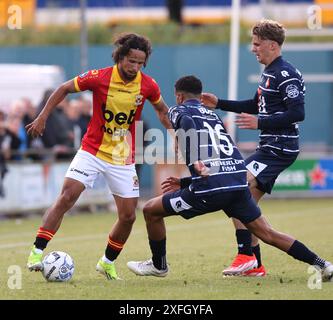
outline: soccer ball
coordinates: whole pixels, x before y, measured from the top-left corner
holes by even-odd
[[[74,273],[74,264],[73,260],[67,253],[60,251],[54,251],[46,255],[42,262],[44,267],[42,273],[44,277],[47,281],[54,282],[63,282],[67,281],[71,279]]]

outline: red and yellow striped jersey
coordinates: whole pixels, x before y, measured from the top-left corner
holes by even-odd
[[[90,70],[74,78],[75,87],[77,91],[91,90],[93,94],[93,114],[88,126],[87,131],[82,140],[81,149],[86,151],[101,159],[113,164],[122,165],[130,164],[134,163],[135,151],[135,121],[139,120],[146,98],[153,104],[159,103],[161,96],[159,87],[155,80],[140,71],[134,80],[126,84],[120,77],[117,65],[115,66],[97,70]]]

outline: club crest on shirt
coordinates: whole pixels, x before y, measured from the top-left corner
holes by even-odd
[[[139,95],[141,94],[135,96],[135,106],[138,106],[142,104],[143,96],[144,95]]]
[[[291,84],[287,86],[286,89],[287,96],[290,98],[294,98],[298,97],[299,93],[298,87],[296,85],[292,84]]]

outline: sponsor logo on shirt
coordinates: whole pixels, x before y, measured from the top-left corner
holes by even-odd
[[[106,124],[101,125],[101,129],[105,132],[112,135],[121,137],[126,136],[128,131],[126,125],[130,125],[134,122],[135,118],[136,111],[133,109],[128,113],[121,112],[115,113],[114,113],[110,110],[106,109],[106,107],[103,103],[102,107],[103,113],[103,117],[106,122]],[[114,125],[112,129],[111,127],[113,123],[119,126],[125,125],[125,128],[120,128]]]
[[[83,175],[87,177],[90,175],[88,174],[87,173],[83,171],[72,167],[71,169],[70,167],[70,171],[73,172],[75,172]]]
[[[256,161],[252,160],[246,167],[255,177],[267,167],[267,165],[263,163]]]
[[[187,203],[180,197],[178,197],[170,199],[170,203],[175,212],[179,212],[184,210],[188,210],[192,208],[192,206],[191,206]]]
[[[85,72],[79,75],[80,78],[83,78],[88,75],[89,72],[87,72],[89,71]]]
[[[282,76],[285,77],[289,77],[290,76],[288,72],[286,70],[282,70],[281,73]]]

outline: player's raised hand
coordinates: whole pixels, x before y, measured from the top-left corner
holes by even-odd
[[[198,175],[202,176],[203,177],[208,177],[210,172],[209,168],[205,166],[205,164],[200,160],[198,160],[194,162],[194,169]]]
[[[218,100],[217,96],[213,95],[215,94],[203,92],[201,95],[201,103],[210,108],[216,108],[216,103],[217,105]]]
[[[25,126],[26,132],[27,130],[27,134],[34,138],[39,137],[37,136],[42,136],[45,129],[45,127],[46,121],[41,117],[37,117],[34,121]]]
[[[251,114],[244,113],[240,113],[236,118],[235,122],[237,126],[241,129],[251,129],[255,130],[258,129],[258,118],[255,116]]]
[[[180,179],[175,177],[168,177],[166,180],[161,183],[163,193],[174,192],[180,189]]]

